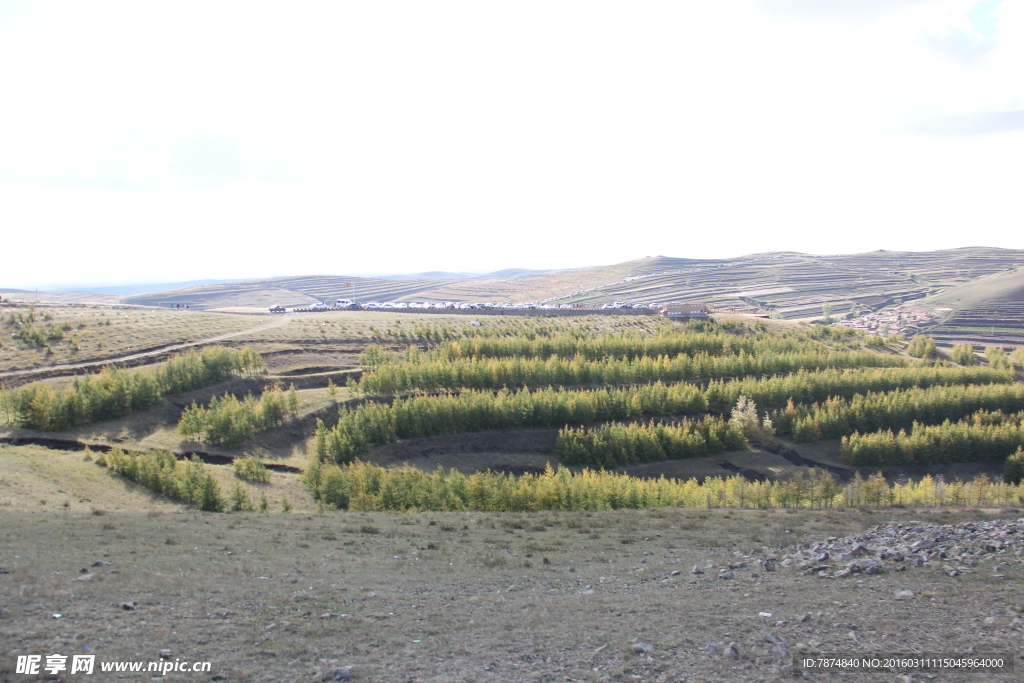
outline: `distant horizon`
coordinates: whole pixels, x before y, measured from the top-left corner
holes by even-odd
[[[325,276],[330,277],[351,277],[385,279],[405,279],[429,273],[439,273],[485,275],[512,270],[519,270],[543,272],[579,270],[607,267],[649,258],[667,258],[700,261],[727,261],[767,254],[795,254],[813,257],[846,256],[875,253],[926,253],[972,249],[998,249],[1024,252],[1024,249],[978,245],[920,250],[875,249],[867,251],[859,251],[824,253],[795,251],[790,249],[749,253],[728,257],[699,257],[673,256],[665,254],[651,255],[610,263],[581,266],[542,268],[529,268],[512,266],[490,270],[445,270],[435,269],[380,273],[323,273],[303,272],[228,278],[200,278],[179,281],[158,279],[148,280],[87,280],[55,281],[29,284],[0,282],[0,290],[8,289],[51,294],[77,292],[126,295],[157,292],[207,284],[254,281],[281,278]],[[140,288],[138,292],[104,292],[99,290],[127,289]]]

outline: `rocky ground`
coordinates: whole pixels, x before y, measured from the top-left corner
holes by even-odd
[[[623,683],[635,681],[792,681],[795,657],[840,653],[1004,653],[1024,672],[1024,646],[1020,511],[830,510],[768,511],[680,510],[515,514],[200,514],[191,511],[86,515],[6,510],[0,514],[0,681],[43,680],[14,673],[18,655],[91,652],[103,661],[126,660],[211,661],[209,674],[168,674],[168,680],[275,682],[337,680],[399,682],[493,681]],[[894,671],[890,672],[807,674],[817,680],[884,681],[1011,681],[1020,674]],[[97,676],[62,675],[58,680],[120,680]]]

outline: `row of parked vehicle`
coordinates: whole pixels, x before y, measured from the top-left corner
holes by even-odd
[[[578,307],[570,304],[508,303],[492,303],[488,302],[476,303],[454,302],[377,302],[373,301],[361,304],[349,299],[339,299],[333,304],[317,302],[307,306],[294,307],[300,310],[324,311],[331,310],[415,309],[456,310],[507,309],[512,310],[572,310]],[[630,309],[645,308],[660,309],[661,305],[656,303],[646,304],[632,304],[624,302],[614,302],[600,306],[600,309]],[[270,313],[284,313],[287,309],[279,304],[269,307]]]
[[[661,309],[662,305],[658,303],[652,303],[648,304],[640,303],[613,302],[611,303],[605,304],[600,308],[605,309]]]

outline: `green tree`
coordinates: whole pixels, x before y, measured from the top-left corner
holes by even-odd
[[[953,361],[964,366],[973,366],[976,362],[976,358],[974,353],[973,344],[965,343],[953,346],[951,357]]]
[[[230,510],[238,512],[243,511],[248,512],[255,511],[247,488],[237,481],[234,484],[230,497]]]
[[[270,482],[270,472],[256,456],[249,455],[243,458],[236,458],[232,461],[236,476],[246,480],[262,483]]]
[[[1006,459],[1004,467],[1004,480],[1008,483],[1015,485],[1020,484],[1024,478],[1024,447],[1020,447]]]
[[[224,510],[224,500],[217,483],[211,475],[206,475],[202,482],[199,494],[199,506],[201,510],[211,512],[218,512]]]
[[[299,400],[294,383],[291,383],[288,390],[287,397],[287,403],[288,411],[296,418],[299,406]]]
[[[921,334],[914,336],[908,350],[908,354],[914,357],[925,359],[934,359],[937,355],[936,345],[934,339]]]
[[[393,355],[377,344],[370,344],[359,357],[359,364],[363,369],[374,370],[383,365],[389,364],[393,362]]]
[[[998,370],[1012,370],[1013,364],[1002,347],[994,346],[988,346],[985,350],[986,359],[991,367]]]

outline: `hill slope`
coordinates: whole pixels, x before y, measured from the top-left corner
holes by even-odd
[[[938,340],[950,343],[971,342],[987,344],[1024,344],[1024,270],[1016,270],[997,274],[951,288],[922,302],[933,309],[948,309],[948,313],[943,322],[928,332]]]
[[[857,307],[875,308],[898,299],[909,301],[939,294],[951,288],[1009,271],[1024,263],[1024,251],[976,247],[930,252],[903,252],[881,251],[861,254],[824,256],[787,252],[757,254],[731,259],[691,259],[657,256],[601,267],[560,271],[531,271],[512,269],[491,274],[504,277],[465,279],[459,273],[451,279],[426,278],[396,279],[323,275],[273,278],[214,284],[126,297],[125,302],[151,305],[188,304],[191,308],[264,307],[275,303],[290,306],[354,297],[360,301],[539,301],[552,299],[567,303],[599,304],[615,300],[642,302],[701,301],[720,308],[773,309],[780,317],[792,319],[820,316],[822,304],[831,303],[834,312],[841,315]]]

